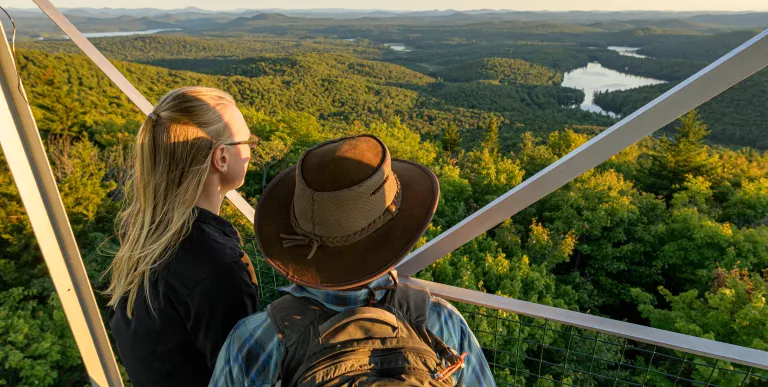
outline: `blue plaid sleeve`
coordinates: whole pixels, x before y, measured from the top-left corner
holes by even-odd
[[[453,375],[456,386],[496,386],[492,373],[478,342],[461,314],[449,302],[437,297],[432,297],[430,307],[428,319],[428,328],[448,345],[460,354],[467,352],[464,367]]]
[[[283,349],[278,337],[265,312],[261,312],[248,317],[240,321],[232,330],[220,352],[209,387],[234,387],[257,386],[270,386],[274,376],[278,371],[279,363]]]

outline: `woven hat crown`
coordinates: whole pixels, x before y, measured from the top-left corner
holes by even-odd
[[[391,167],[391,159],[388,149],[378,138],[368,135],[362,135],[322,143],[304,153],[296,170],[296,187],[291,208],[292,225],[298,235],[282,235],[284,248],[299,245],[312,245],[311,257],[319,246],[342,246],[356,242],[373,232],[397,214],[401,197],[400,184]]]
[[[352,187],[362,182],[372,176],[384,161],[385,147],[377,138],[366,136],[359,136],[336,142],[324,143],[307,151],[301,159],[301,176],[310,189],[321,192],[330,192]]]

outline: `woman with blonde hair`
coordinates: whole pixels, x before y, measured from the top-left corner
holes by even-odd
[[[187,87],[174,90],[163,96],[138,132],[133,170],[126,192],[126,206],[118,219],[118,235],[121,246],[111,265],[111,281],[108,289],[111,311],[110,324],[121,360],[135,386],[204,386],[208,383],[220,349],[228,334],[239,320],[257,311],[259,302],[255,276],[249,260],[240,247],[239,235],[232,225],[218,215],[226,192],[242,186],[250,157],[250,148],[256,146],[257,139],[252,135],[231,96],[217,89],[198,87]]]

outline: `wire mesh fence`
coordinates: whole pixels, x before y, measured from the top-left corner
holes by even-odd
[[[504,386],[724,386],[768,386],[768,374],[761,370],[695,355],[655,345],[647,344],[559,323],[466,304],[458,304],[457,308],[462,312],[479,341],[499,385]]]
[[[587,387],[610,386],[715,386],[729,387],[736,386],[768,386],[768,371],[700,356],[660,346],[643,343],[555,322],[467,304],[453,303],[462,313],[478,340],[499,386],[576,386]],[[290,283],[263,260],[254,241],[248,240],[244,249],[252,259],[259,282],[259,287],[264,306],[280,297],[279,288]]]

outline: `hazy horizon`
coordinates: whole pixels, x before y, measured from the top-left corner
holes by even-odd
[[[421,11],[444,10],[470,11],[477,10],[550,12],[584,11],[603,12],[626,12],[647,11],[670,12],[759,12],[768,11],[768,2],[761,0],[737,0],[726,2],[711,0],[676,0],[673,5],[667,0],[647,0],[642,8],[622,9],[622,3],[608,0],[588,0],[580,2],[578,8],[573,8],[573,2],[566,0],[545,0],[529,4],[518,4],[515,8],[499,7],[509,3],[498,0],[485,0],[469,2],[462,0],[426,0],[416,3],[404,0],[392,0],[385,6],[370,1],[348,0],[328,0],[321,5],[316,2],[305,0],[287,0],[278,5],[254,7],[252,2],[241,0],[219,0],[216,7],[210,7],[201,2],[185,0],[168,0],[161,6],[150,0],[139,0],[120,2],[112,2],[109,7],[104,7],[103,2],[96,0],[70,0],[68,1],[56,1],[55,6],[62,8],[118,8],[133,9],[148,8],[164,10],[181,9],[191,7],[212,11],[252,10],[269,9],[308,10],[325,10],[330,9],[356,11]],[[33,9],[29,0],[8,0],[3,7]]]

